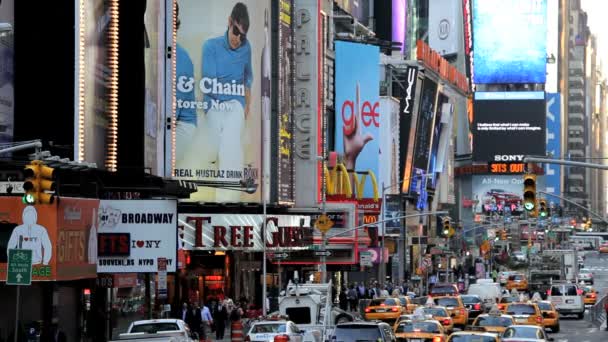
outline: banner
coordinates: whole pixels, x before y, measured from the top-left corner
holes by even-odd
[[[552,158],[559,158],[561,154],[561,101],[559,93],[547,93],[546,112],[546,154]],[[545,191],[552,194],[561,195],[561,169],[560,165],[555,165],[546,163],[544,164],[545,172]]]
[[[262,118],[271,116],[271,16],[270,1],[212,1],[184,0],[177,3],[177,36],[175,74],[176,120],[174,154],[175,166],[172,177],[182,179],[201,181],[198,192],[190,196],[191,200],[211,202],[261,202],[260,182],[261,178],[261,146]],[[252,194],[226,189],[239,187],[244,182],[254,183],[258,186]],[[214,187],[205,186],[206,182]]]
[[[44,205],[28,206],[23,204],[20,197],[0,197],[0,203],[0,263],[0,281],[6,280],[8,249],[20,248],[32,250],[32,280],[39,281],[75,280],[89,278],[96,278],[96,225],[97,219],[96,210],[100,200],[90,199],[62,198],[59,205]]]
[[[296,250],[308,249],[313,243],[313,233],[310,216],[290,215],[267,215],[267,228],[265,235],[263,230],[264,215],[255,214],[179,214],[179,233],[183,243],[183,249],[190,250],[229,250],[260,251],[264,249],[262,243],[264,235],[267,249]]]
[[[99,206],[98,255],[97,269],[99,273],[154,273],[158,271],[157,258],[166,258],[168,272],[175,272],[177,260],[177,202],[173,200],[101,200]]]
[[[278,93],[278,106],[279,110],[278,131],[278,147],[277,188],[278,194],[277,199],[279,203],[293,203],[295,200],[294,187],[295,182],[294,177],[294,157],[293,152],[294,148],[293,125],[293,89],[295,73],[295,66],[293,52],[293,38],[292,22],[293,4],[292,0],[279,0],[279,25],[278,34],[279,38],[278,67],[278,80],[279,84]]]
[[[2,71],[0,75],[0,144],[13,141],[14,119],[14,48],[13,40],[14,34],[14,0],[5,0],[0,3],[0,70]]]
[[[429,35],[429,44],[431,48],[437,51],[440,55],[444,56],[455,55],[459,50],[460,42],[460,23],[458,22],[460,5],[460,0],[434,0],[429,2],[429,21],[428,25]]]
[[[546,78],[547,38],[547,5],[546,0],[523,1],[519,0],[479,0],[473,2],[473,11],[474,81],[478,84],[488,83],[493,84],[518,83],[545,83]]]
[[[471,202],[471,207],[474,214],[479,214],[490,215],[494,214],[505,215],[513,215],[517,216],[523,214],[523,177],[520,175],[503,175],[501,176],[494,175],[490,176],[472,176],[472,190],[473,198]],[[539,186],[544,184],[543,177],[538,177],[538,187],[543,188]]]
[[[346,169],[358,172],[367,172],[366,176],[360,176],[363,180],[378,175],[379,165],[379,137],[380,127],[379,88],[379,47],[375,46],[341,41],[336,41],[335,46],[336,61],[335,74],[336,109],[335,124],[335,150],[343,156]],[[356,193],[359,198],[374,198],[374,189],[371,181],[365,181],[362,193]]]
[[[385,193],[399,193],[399,168],[400,142],[399,135],[400,127],[399,114],[400,103],[396,98],[390,97],[380,97],[380,120],[379,149],[380,153],[379,160],[379,166],[378,183],[382,186],[386,187]]]

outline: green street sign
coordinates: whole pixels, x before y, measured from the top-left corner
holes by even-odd
[[[32,273],[32,250],[20,249],[8,249],[8,261],[7,278],[6,285],[31,285]]]

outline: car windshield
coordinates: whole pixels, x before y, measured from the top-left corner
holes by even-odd
[[[517,297],[503,297],[502,299],[501,297],[500,303],[510,303],[518,301],[520,299]]]
[[[523,276],[521,275],[510,275],[508,279],[509,280],[523,280]]]
[[[512,304],[508,306],[507,311],[506,313],[510,315],[533,315],[536,313],[535,309],[533,305],[523,304]]]
[[[454,307],[459,306],[459,301],[455,298],[437,298],[434,300],[436,305],[447,307]]]
[[[495,316],[487,316],[483,317],[478,317],[477,321],[475,325],[483,327],[488,326],[496,326],[507,327],[513,324],[513,319],[509,317]]]
[[[407,299],[404,297],[399,297],[398,300],[399,300],[401,305],[404,306],[408,305],[407,304]]]
[[[394,306],[398,305],[395,299],[391,298],[388,298],[384,299],[375,299],[370,302],[369,306]]]
[[[448,317],[449,315],[445,309],[443,308],[437,308],[431,307],[429,308],[424,308],[424,314],[441,317]]]
[[[334,339],[336,342],[369,341],[374,341],[383,340],[378,326],[369,324],[371,325],[338,325],[334,331]]]
[[[431,289],[431,293],[436,295],[439,294],[451,294],[455,293],[455,289],[451,286],[436,286]]]
[[[450,342],[495,342],[496,338],[493,336],[479,335],[473,334],[469,334],[467,335],[451,335],[450,338]]]
[[[511,327],[504,331],[503,338],[519,338],[540,339],[544,339],[543,333],[539,327],[519,326],[521,327]]]
[[[130,332],[133,333],[140,333],[155,334],[159,331],[179,331],[179,326],[175,323],[148,323],[146,324],[142,324],[134,325]]]
[[[481,303],[481,299],[479,297],[475,296],[461,296],[462,301],[466,304],[470,304]]]
[[[547,302],[538,302],[537,305],[538,306],[540,310],[548,311],[552,311],[551,304]]]
[[[587,269],[581,269],[580,268],[579,273],[592,273],[591,270]]]
[[[577,291],[576,286],[570,285],[568,286],[566,286],[566,295],[569,296],[576,296],[578,295]]]
[[[437,323],[431,322],[401,322],[395,331],[396,333],[415,332],[440,333],[439,328]]]
[[[266,323],[262,324],[257,324],[252,327],[251,332],[252,333],[282,333],[286,332],[286,324],[279,323],[275,324]]]

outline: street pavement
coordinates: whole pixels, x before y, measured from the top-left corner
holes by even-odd
[[[587,318],[588,312],[586,312],[586,318],[581,320],[569,316],[560,318],[560,323],[561,329],[559,333],[549,333],[549,337],[553,337],[555,342],[603,342],[608,341],[608,331],[606,331],[606,322],[602,323],[602,327],[593,326]],[[600,254],[597,252],[587,252],[585,262],[585,268],[591,269],[594,274],[594,287],[598,292],[600,298],[608,293],[608,254]]]

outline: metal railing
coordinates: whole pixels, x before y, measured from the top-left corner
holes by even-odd
[[[600,327],[606,319],[606,310],[604,309],[604,305],[608,300],[608,296],[604,295],[601,299],[597,301],[595,305],[588,309],[588,313],[587,318],[594,326]]]

